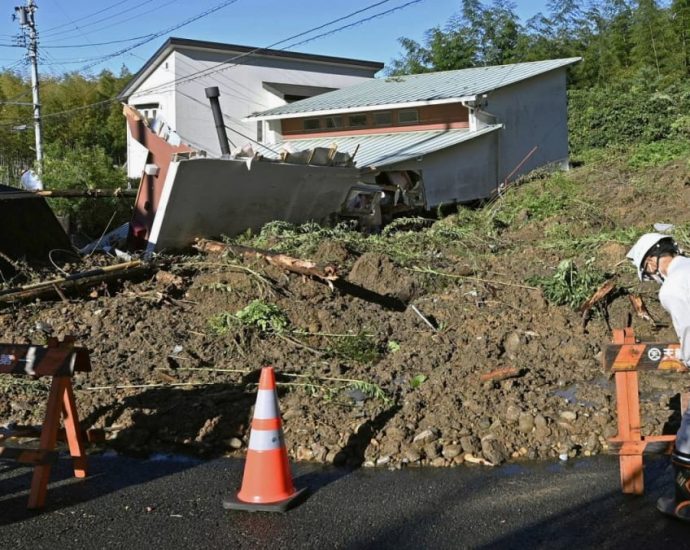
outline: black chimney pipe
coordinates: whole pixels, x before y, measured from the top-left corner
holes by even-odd
[[[219,142],[222,155],[225,156],[230,156],[230,149],[228,143],[228,139],[223,119],[223,117],[219,101],[219,87],[211,87],[205,88],[205,94],[210,102]]]

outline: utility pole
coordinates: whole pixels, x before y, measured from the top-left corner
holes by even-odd
[[[36,26],[35,21],[35,14],[37,7],[33,0],[26,0],[26,6],[21,6],[15,7],[15,18],[18,20],[23,33],[23,38],[28,37],[27,47],[29,60],[31,64],[31,72],[33,103],[33,114],[35,130],[35,143],[37,167],[39,174],[41,173],[43,161],[41,110],[39,89],[38,66],[38,43]]]

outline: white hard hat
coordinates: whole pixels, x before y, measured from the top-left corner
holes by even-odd
[[[671,236],[659,233],[649,233],[641,236],[629,251],[626,256],[636,266],[640,280],[652,280],[644,271],[644,262],[648,255],[664,240],[670,240],[677,249],[677,247]]]

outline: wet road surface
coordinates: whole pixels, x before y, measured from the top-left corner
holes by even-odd
[[[25,510],[31,470],[0,463],[0,548],[130,548],[320,548],[580,548],[584,547],[613,548],[649,547],[690,548],[690,526],[665,518],[654,509],[655,498],[670,491],[671,477],[666,456],[646,460],[646,495],[633,498],[620,494],[617,457],[603,456],[564,463],[514,464],[499,468],[463,467],[448,469],[411,468],[399,471],[375,469],[348,470],[304,465],[292,466],[297,487],[309,486],[311,494],[303,504],[285,515],[224,511],[220,501],[241,483],[243,461],[224,459],[204,462],[178,457],[157,457],[147,460],[97,455],[90,457],[90,477],[85,480],[70,479],[69,460],[62,457],[53,472],[46,509],[39,513]]]

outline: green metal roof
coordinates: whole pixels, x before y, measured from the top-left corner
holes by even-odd
[[[348,111],[385,106],[403,106],[407,104],[431,103],[470,98],[578,62],[581,58],[570,58],[485,67],[375,79],[251,115],[247,118],[271,119],[296,117],[314,113]]]
[[[277,152],[284,147],[294,151],[311,149],[319,147],[330,147],[336,143],[338,152],[356,153],[354,160],[358,167],[383,167],[423,156],[430,153],[453,146],[499,129],[503,126],[499,124],[489,126],[473,132],[467,129],[403,132],[336,137],[335,136],[306,139],[290,140],[270,145],[271,149],[255,145],[263,155],[272,158],[278,158]]]

